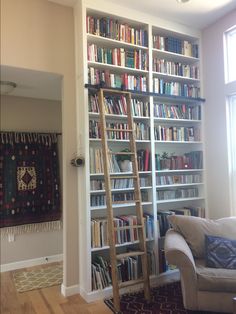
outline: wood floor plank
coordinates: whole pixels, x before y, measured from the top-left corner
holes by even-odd
[[[80,295],[76,295],[65,298],[61,295],[60,286],[56,286],[19,293],[16,290],[13,279],[13,272],[0,273],[0,313],[3,314],[111,314],[112,312],[102,301],[94,302],[88,304]],[[42,266],[38,266],[33,268],[28,268],[29,270],[36,269]]]
[[[28,292],[27,293],[30,301],[31,301],[36,312],[36,314],[51,314],[51,312],[50,310],[45,303],[45,301],[41,294],[39,290],[33,290]]]

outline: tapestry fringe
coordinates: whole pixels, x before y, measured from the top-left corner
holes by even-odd
[[[19,226],[5,227],[0,229],[0,234],[2,239],[8,237],[8,238],[28,233],[44,232],[61,230],[63,225],[62,226],[62,221],[49,221],[51,222],[46,222],[30,224],[20,225]]]
[[[47,146],[51,146],[52,143],[57,143],[57,133],[36,133],[28,132],[30,133],[22,132],[0,132],[0,142],[3,144],[9,144],[13,145],[15,143],[26,143],[24,144],[31,143],[37,143],[42,144]]]

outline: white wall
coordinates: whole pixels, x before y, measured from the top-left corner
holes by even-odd
[[[204,97],[206,98],[205,109],[205,134],[206,160],[207,178],[208,204],[209,214],[210,218],[218,218],[230,215],[229,175],[228,166],[227,128],[226,113],[225,85],[224,78],[224,66],[223,43],[223,34],[227,29],[236,24],[236,10],[235,10],[204,30],[202,34],[202,47],[203,73]]]
[[[2,96],[0,106],[0,122],[1,130],[10,131],[21,131],[62,132],[61,102],[57,101],[46,100],[29,98],[8,96]],[[0,264],[4,264],[13,263],[30,259],[33,259],[55,255],[62,254],[62,230],[58,230],[60,231],[32,233],[16,236],[14,242],[8,242],[8,238],[1,238],[1,247]],[[61,162],[61,141],[59,141],[59,157]]]

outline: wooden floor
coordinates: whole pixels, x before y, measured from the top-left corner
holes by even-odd
[[[12,272],[6,272],[0,274],[0,313],[3,314],[69,314],[110,314],[112,313],[105,304],[101,301],[88,304],[83,298],[78,295],[73,296],[66,298],[61,295],[60,290],[60,286],[55,286],[51,287],[22,293],[18,293],[14,285]]]

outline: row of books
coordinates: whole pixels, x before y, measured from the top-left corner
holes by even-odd
[[[88,70],[88,83],[92,85],[98,85],[102,83],[105,87],[118,88],[123,88],[127,90],[132,90],[146,92],[147,90],[147,78],[146,76],[138,75],[133,75],[125,73],[123,74],[118,74],[112,73],[108,70],[103,70],[97,69],[93,67],[89,67]]]
[[[112,285],[111,274],[111,267],[109,262],[101,256],[99,255],[97,255],[93,257],[93,259],[91,267],[91,271],[92,277],[91,281],[92,285],[92,290],[96,290],[103,289]]]
[[[91,147],[89,148],[90,154],[89,153],[90,163],[90,172],[91,174],[96,173],[104,173],[103,153],[101,148],[97,148]],[[108,153],[109,167],[109,171],[112,173],[122,172],[121,171],[116,158],[115,155],[109,154]]]
[[[124,215],[122,216],[118,216],[113,219],[115,229],[116,228],[128,227],[126,229],[116,230],[114,235],[115,243],[116,245],[127,243],[132,243],[139,240],[138,229],[132,227],[138,224],[137,216],[133,215]],[[101,218],[93,218],[91,221],[91,248],[100,248],[109,245],[109,241],[108,222],[106,217]],[[144,214],[144,219],[145,233],[146,239],[153,240],[154,233],[153,220],[153,216]]]
[[[156,184],[159,185],[166,185],[181,184],[185,184],[198,183],[202,182],[202,175],[200,174],[186,174],[182,175],[157,175],[156,178]]]
[[[141,171],[150,171],[151,169],[151,155],[149,149],[141,149],[137,151],[137,156],[138,170]]]
[[[137,50],[133,49],[117,48],[110,48],[100,47],[95,44],[88,44],[88,61],[102,63],[107,64],[124,67],[132,68],[142,70],[148,70],[148,56],[147,52],[141,49]]]
[[[125,202],[129,203],[135,199],[134,194],[134,192],[120,192],[118,193],[113,193],[112,196],[112,201],[115,202],[119,203],[120,202],[125,204]],[[106,196],[103,194],[97,194],[93,195],[90,195],[90,201],[91,207],[102,206],[106,205]],[[141,191],[141,197],[143,202],[148,201],[148,196],[147,191]]]
[[[87,33],[93,34],[99,36],[100,36],[129,43],[136,45],[139,45],[147,47],[148,43],[148,35],[146,30],[137,28],[131,26],[126,23],[121,23],[117,20],[109,17],[104,17],[100,18],[100,17],[87,16],[86,21]]]
[[[160,104],[154,103],[154,117],[162,118],[177,119],[199,120],[201,119],[201,106],[197,105],[175,104]]]
[[[199,193],[198,188],[184,188],[180,189],[162,190],[157,191],[157,199],[160,200],[167,200],[176,199],[187,198],[198,197],[199,195]]]
[[[103,289],[107,287],[111,286],[111,269],[110,262],[103,257],[99,255],[94,255],[92,262],[92,290],[96,290]],[[142,277],[141,256],[135,256],[133,257],[128,257],[121,260],[117,261],[117,266],[118,282],[122,282],[130,280],[136,280]],[[156,259],[154,251],[147,251],[148,261],[148,267],[151,274],[156,274]]]
[[[168,82],[162,79],[158,78],[153,78],[153,83],[154,93],[158,93],[160,94],[178,96],[187,97],[191,97],[196,98],[200,97],[200,88],[192,84],[189,84],[177,82]]]
[[[90,147],[90,152],[89,156],[90,160],[90,172],[91,174],[96,173],[104,173],[103,157],[101,148]],[[150,152],[148,149],[144,150],[145,149],[141,149],[137,151],[137,155],[138,169],[140,171],[151,171]],[[113,173],[122,172],[115,156],[116,155],[108,154],[109,158],[109,167],[110,173]]]
[[[130,132],[124,131],[129,129],[129,127],[127,123],[107,123],[106,126],[107,128],[114,129],[114,131],[109,130],[108,132],[107,130],[107,137],[108,139],[121,140],[129,140],[130,136]],[[136,140],[150,140],[150,127],[146,124],[142,122],[135,122],[134,125],[134,135]],[[98,121],[94,120],[90,120],[89,123],[89,137],[90,139],[95,138],[101,138],[101,133],[100,124]],[[122,129],[122,131],[116,131],[116,129]]]
[[[173,126],[169,127],[165,126],[159,125],[155,127],[154,128],[154,136],[155,140],[160,141],[200,141],[200,129],[196,127],[181,127]]]
[[[171,52],[179,54],[183,54],[183,55],[197,58],[199,57],[199,53],[198,44],[192,43],[186,40],[182,40],[178,38],[172,37],[170,36],[166,37],[158,35],[154,35],[153,38],[153,48]]]
[[[166,210],[159,211],[157,214],[158,222],[158,234],[160,237],[164,237],[167,231],[167,230],[171,228],[168,218],[169,215],[175,215],[173,214],[179,215],[183,215],[199,217],[205,218],[205,209],[201,207],[184,207],[182,208],[181,208]]]
[[[129,179],[125,178],[125,179],[110,179],[111,189],[120,189],[133,188],[134,186],[134,184],[133,179]],[[93,191],[105,190],[105,183],[103,179],[99,179],[95,180],[91,180],[90,183],[90,190]],[[143,187],[147,187],[151,185],[150,178],[151,177],[140,177],[140,186]]]
[[[121,115],[127,115],[127,104],[126,97],[122,95],[118,96],[105,96],[104,99],[104,104],[105,112],[106,114]],[[135,98],[131,98],[131,105],[132,115],[138,117],[148,117],[150,116],[149,109],[149,102],[146,102]],[[98,98],[97,94],[90,94],[89,97],[89,112],[98,113],[99,113],[99,107]]]
[[[195,65],[184,64],[180,62],[176,62],[170,61],[164,59],[154,58],[153,61],[153,71],[162,73],[170,75],[174,75],[184,77],[196,79],[200,79],[200,76],[199,67]]]
[[[164,158],[160,155],[159,154],[155,154],[155,162],[156,170],[171,170],[192,169],[202,169],[203,167],[203,156],[202,151],[194,151],[190,152],[183,155],[175,156],[174,155],[169,157]]]

